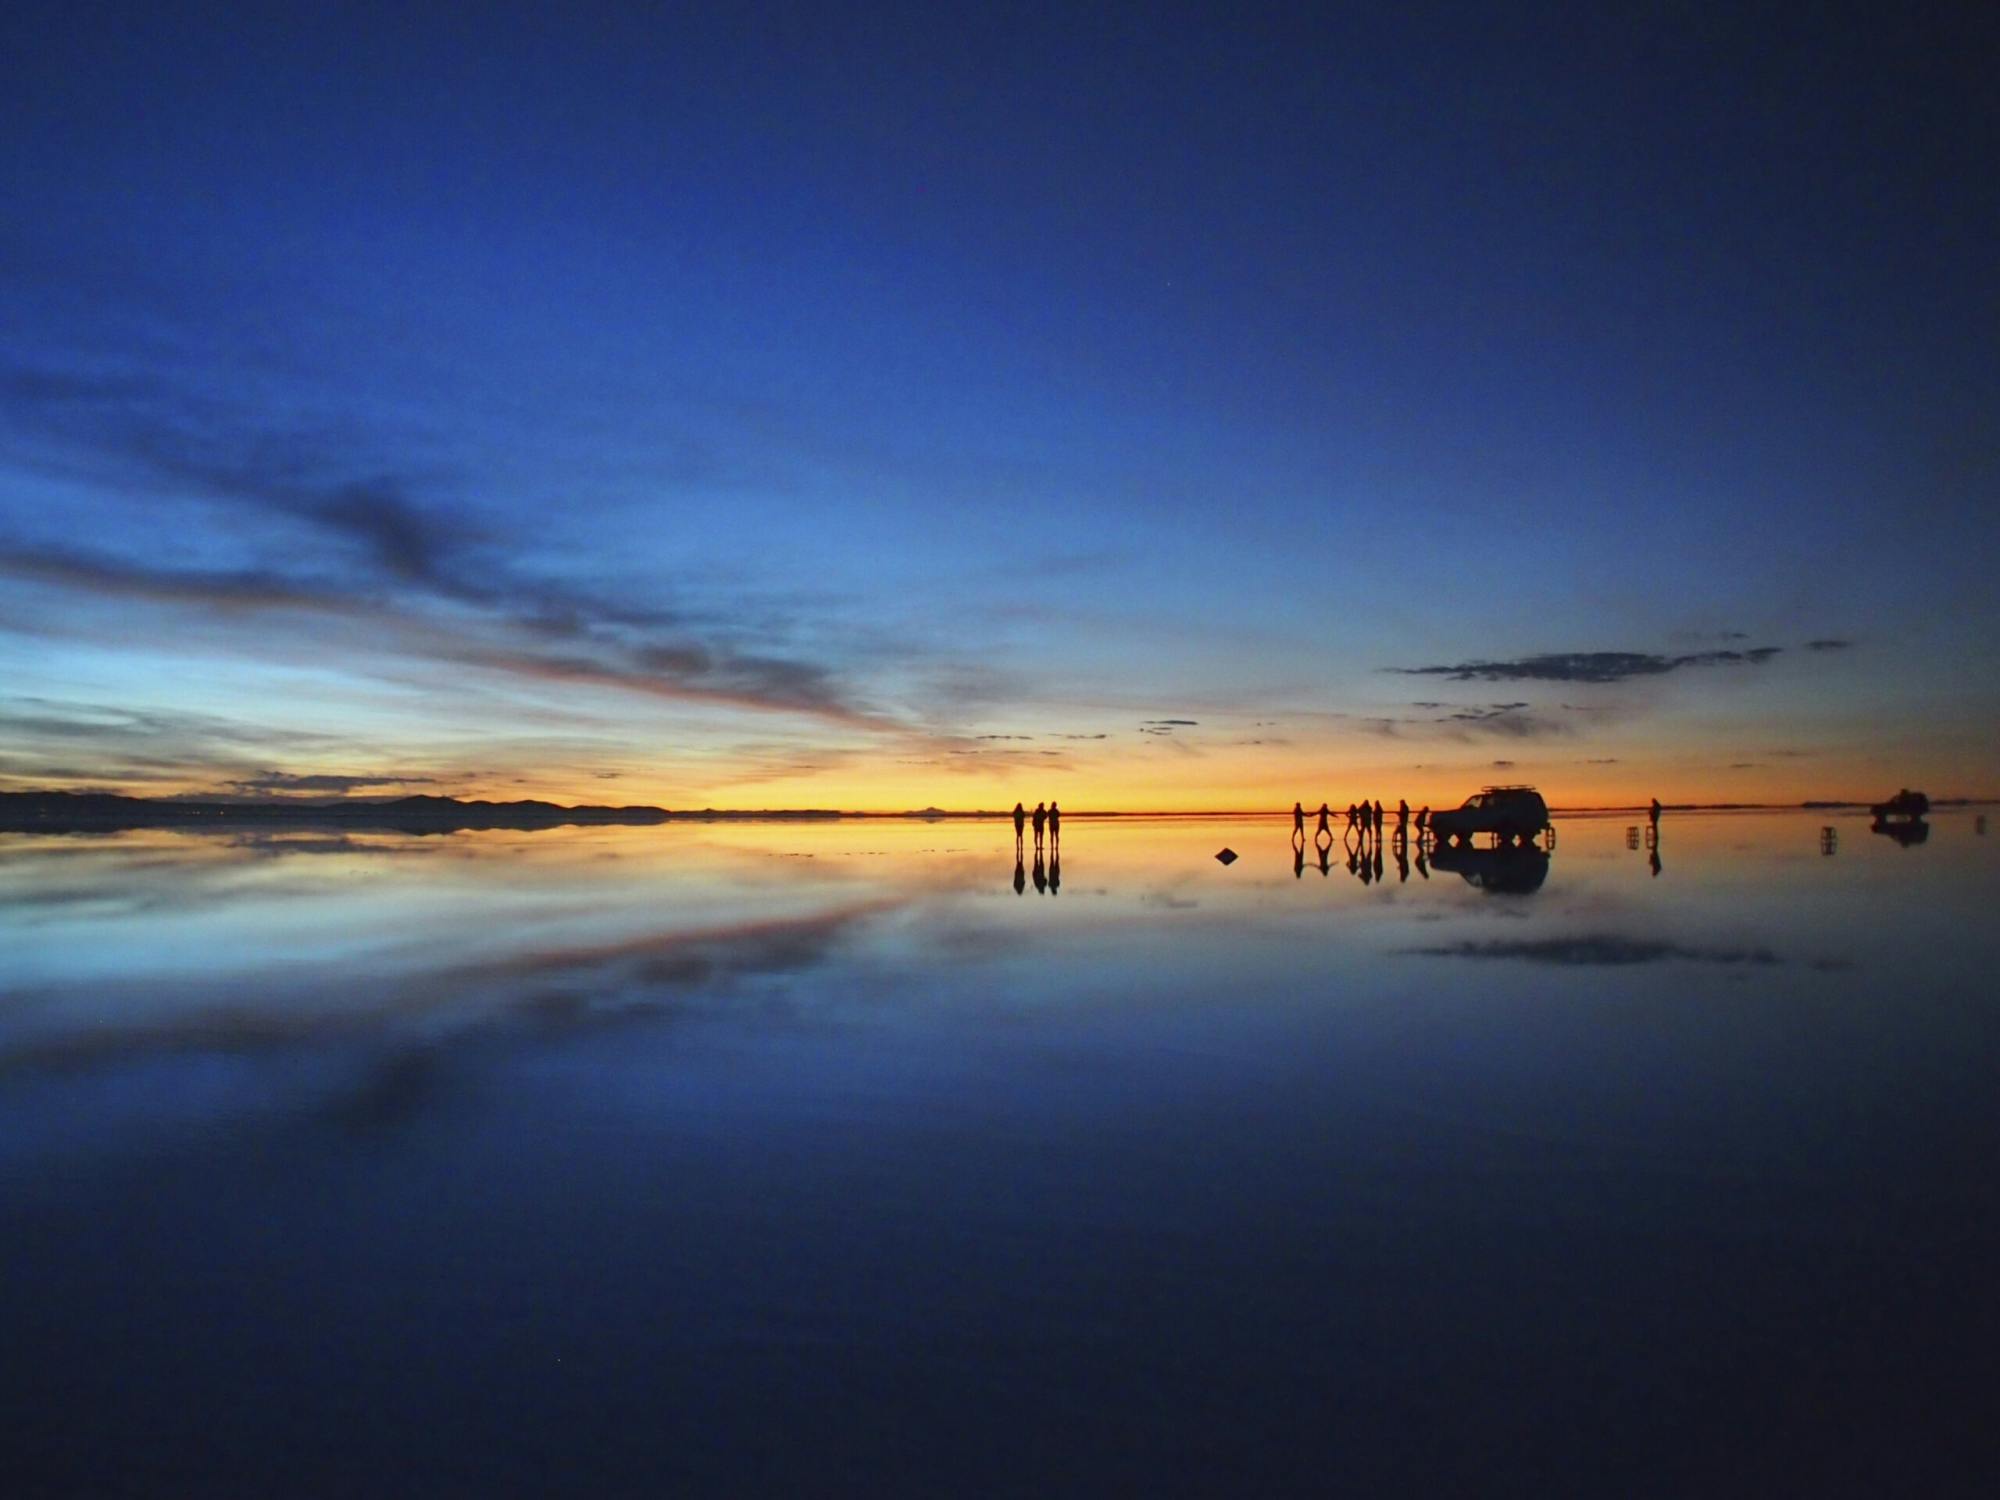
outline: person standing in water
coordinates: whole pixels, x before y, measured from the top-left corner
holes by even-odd
[[[1650,822],[1653,828],[1657,829],[1663,809],[1659,801],[1656,797],[1651,800],[1649,815]]]
[[[1013,812],[1013,822],[1016,834],[1017,847],[1023,842],[1027,814],[1023,805],[1018,800]]]
[[[1329,825],[1330,809],[1327,803],[1323,801],[1318,813],[1318,822],[1315,836],[1316,842],[1320,835],[1325,835],[1330,842],[1331,834]]]
[[[1044,843],[1044,833],[1047,815],[1045,805],[1039,802],[1032,816],[1035,845],[1037,849],[1042,848]]]
[[[1305,816],[1301,802],[1295,801],[1293,813],[1294,823],[1294,840],[1302,843],[1305,835]]]
[[[1059,805],[1051,799],[1048,818],[1050,838],[1052,844],[1059,844],[1060,836],[1060,816]]]

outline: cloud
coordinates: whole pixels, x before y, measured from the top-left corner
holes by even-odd
[[[1539,681],[1605,684],[1665,674],[1692,667],[1761,665],[1782,652],[1780,647],[1765,646],[1744,650],[1728,649],[1673,655],[1617,651],[1549,653],[1506,660],[1471,660],[1450,664],[1385,669],[1401,675],[1432,675],[1455,681]]]
[[[1457,706],[1437,701],[1421,700],[1412,704],[1412,708],[1450,711],[1421,718],[1382,716],[1363,721],[1366,728],[1388,739],[1406,738],[1405,731],[1415,731],[1420,737],[1470,743],[1483,739],[1530,740],[1568,737],[1575,732],[1570,724],[1533,712],[1530,704],[1523,701],[1467,706]]]
[[[1508,759],[1497,759],[1490,762],[1490,767],[1494,769],[1513,769],[1516,765],[1515,761]]]
[[[1784,962],[1768,949],[1689,946],[1666,941],[1605,934],[1529,939],[1464,940],[1451,944],[1400,950],[1407,955],[1524,962],[1565,967],[1617,967],[1671,961],[1733,966],[1774,966]]]
[[[229,782],[226,789],[233,793],[247,795],[322,793],[347,794],[365,789],[438,784],[438,778],[427,776],[352,775],[321,773],[297,774],[271,770]]]
[[[582,683],[645,695],[808,715],[859,728],[904,727],[859,701],[822,646],[808,655],[755,641],[774,625],[734,602],[703,613],[658,600],[636,603],[596,590],[534,576],[439,494],[443,480],[370,462],[367,434],[277,429],[149,378],[96,376],[16,367],[0,373],[0,406],[20,425],[54,439],[76,457],[90,479],[235,509],[268,524],[231,526],[229,540],[270,560],[231,569],[176,567],[120,536],[98,551],[0,542],[0,571],[60,589],[210,612],[276,611],[347,615],[387,629],[374,644],[387,651],[549,682]],[[923,658],[928,649],[913,640],[895,648],[905,663]],[[779,623],[781,638],[804,634]]]
[[[1854,648],[1855,642],[1849,639],[1839,638],[1819,638],[1806,642],[1805,650],[1818,653],[1843,651]]]
[[[461,665],[540,682],[593,686],[668,700],[803,714],[856,728],[891,729],[900,725],[849,699],[844,682],[825,664],[683,643],[633,644],[600,631],[560,653],[533,639],[521,640],[507,617],[449,622],[424,611],[422,598],[406,605],[346,594],[263,571],[208,571],[150,567],[63,552],[0,548],[0,572],[83,592],[218,612],[316,613],[345,616],[376,632],[372,645],[384,652]]]

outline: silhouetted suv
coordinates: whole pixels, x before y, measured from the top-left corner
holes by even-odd
[[[1439,843],[1480,833],[1494,833],[1504,841],[1515,839],[1531,842],[1550,823],[1545,799],[1534,788],[1522,786],[1487,787],[1456,809],[1433,813],[1428,824]]]

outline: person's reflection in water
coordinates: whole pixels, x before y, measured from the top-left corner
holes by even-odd
[[[1399,838],[1394,845],[1395,859],[1399,877],[1399,883],[1407,883],[1410,872],[1407,841]]]
[[[1373,859],[1373,868],[1375,879],[1381,880],[1384,873],[1384,856],[1382,846],[1378,843],[1375,849]]]
[[[1347,871],[1351,874],[1358,874],[1359,866],[1359,856],[1354,847],[1350,845],[1346,865]]]
[[[1018,896],[1024,893],[1026,878],[1025,866],[1021,852],[1017,847],[1017,854],[1013,877],[1013,888]]]
[[[1420,842],[1415,862],[1416,870],[1420,877],[1426,880],[1431,878],[1423,845]]]
[[[1318,845],[1318,868],[1323,877],[1330,874],[1331,865],[1330,861],[1331,841]]]
[[[1302,878],[1305,861],[1304,843],[1301,838],[1293,843],[1294,859],[1294,870],[1295,878]]]
[[[1038,844],[1033,869],[1033,882],[1039,894],[1046,894],[1048,884],[1043,853]]]
[[[1049,869],[1049,895],[1054,896],[1059,894],[1061,879],[1059,847],[1052,852]]]
[[[1657,838],[1651,842],[1648,863],[1651,876],[1657,878],[1662,870],[1662,863]]]

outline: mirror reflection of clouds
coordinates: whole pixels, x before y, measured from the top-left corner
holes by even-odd
[[[1983,959],[1966,937],[1996,882],[1968,813],[1946,813],[1929,845],[1903,850],[1849,818],[1838,858],[1819,855],[1819,821],[1802,815],[1669,816],[1662,831],[1663,876],[1653,876],[1620,818],[1563,820],[1545,880],[1528,895],[1486,889],[1445,869],[1388,862],[1379,885],[1308,863],[1296,875],[1282,822],[1070,821],[1059,894],[1015,893],[1011,831],[998,823],[732,824],[418,836],[293,832],[222,835],[162,832],[0,840],[0,921],[10,961],[0,1016],[0,1067],[15,1078],[129,1068],[149,1058],[271,1060],[351,1049],[536,1048],[609,1028],[629,1028],[638,1046],[670,1021],[754,1035],[780,1018],[844,1028],[946,1029],[1023,1016],[1090,1015],[1115,1031],[1164,1013],[1244,1016],[1446,997],[1454,1004],[1534,1005],[1537,993],[1601,989],[1612,1006],[1671,1007],[1678,994],[1734,988],[1746,1005],[1850,1005],[1897,973],[1968,976]],[[1244,853],[1226,869],[1210,857],[1224,843]]]

